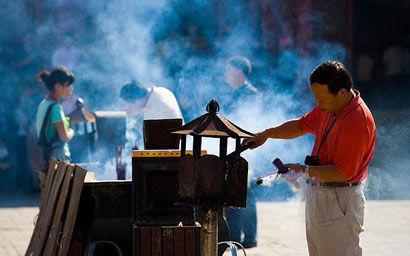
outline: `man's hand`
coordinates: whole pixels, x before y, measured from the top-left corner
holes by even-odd
[[[258,147],[264,144],[269,137],[265,130],[264,132],[256,133],[256,135],[254,137],[245,139],[242,143],[241,145],[243,146],[248,144],[252,142],[254,142],[253,145],[250,146],[250,149],[253,149]]]
[[[284,166],[291,169],[292,170],[296,171],[297,172],[304,172],[306,166],[305,165],[301,165],[298,163],[288,163],[290,164],[285,164]]]

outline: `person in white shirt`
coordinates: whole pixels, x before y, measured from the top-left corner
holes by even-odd
[[[142,113],[144,117],[144,120],[167,119],[172,119],[183,118],[179,105],[174,94],[168,88],[154,86],[145,88],[135,82],[129,82],[122,86],[120,96],[127,104],[126,111],[128,116],[134,116]]]

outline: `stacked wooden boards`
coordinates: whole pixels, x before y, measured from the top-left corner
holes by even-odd
[[[39,215],[36,223],[30,243],[25,255],[28,256],[36,256],[67,255],[76,219],[81,192],[86,174],[86,170],[78,166],[68,164],[64,162],[50,159],[45,189],[42,192]]]

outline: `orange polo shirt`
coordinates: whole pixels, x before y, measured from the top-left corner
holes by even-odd
[[[323,144],[319,154],[319,165],[327,165],[332,164],[336,166],[337,170],[347,176],[353,177],[344,183],[353,183],[359,181],[365,181],[368,176],[368,167],[372,158],[374,153],[376,133],[376,128],[373,116],[357,90],[354,90],[357,96],[337,115],[332,115],[323,111],[316,107],[311,111],[300,118],[299,123],[304,130],[309,133],[315,134],[315,141],[312,155],[316,155],[322,139],[334,120],[336,120]]]

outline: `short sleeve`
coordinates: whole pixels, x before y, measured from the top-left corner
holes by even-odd
[[[318,112],[319,110],[316,106],[313,110],[307,113],[301,117],[298,121],[303,130],[309,133],[316,134],[316,130],[318,125],[319,115],[318,117],[319,113]]]
[[[341,129],[333,158],[333,162],[337,169],[338,170],[345,175],[351,177],[355,177],[360,169],[363,162],[363,158],[367,150],[369,142],[369,138],[365,124],[355,123],[349,123],[341,128]]]
[[[146,106],[144,110],[144,120],[155,119],[165,119],[182,118],[182,114],[177,101],[173,93],[167,89],[162,87],[154,87],[154,91],[151,94],[147,102]]]
[[[54,124],[58,122],[66,120],[65,119],[65,117],[62,106],[58,104],[56,104],[52,107],[51,120],[51,124]]]

